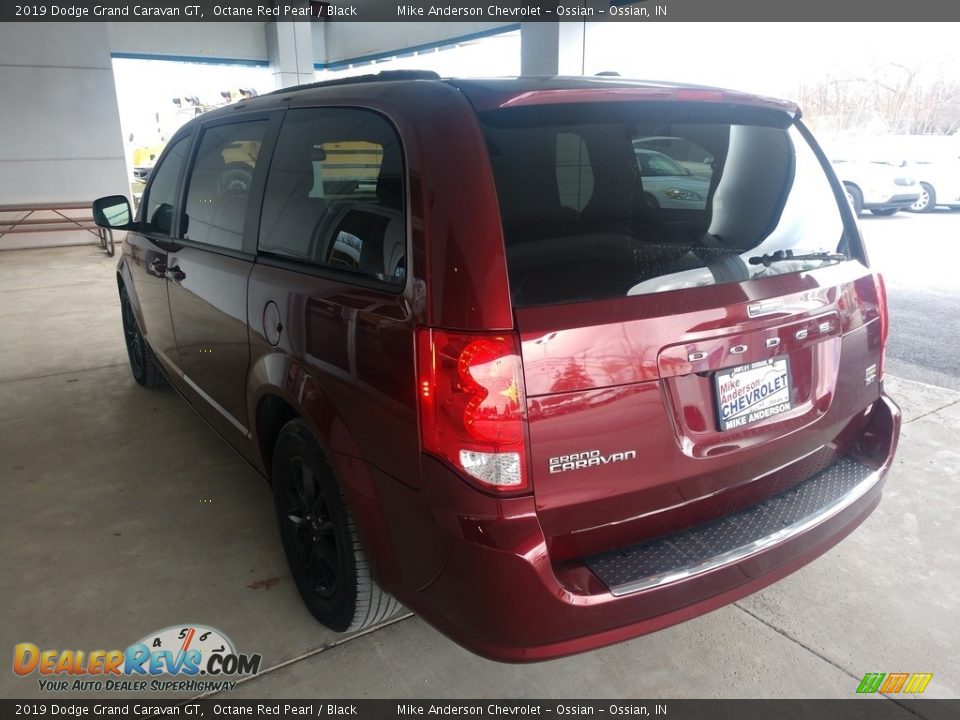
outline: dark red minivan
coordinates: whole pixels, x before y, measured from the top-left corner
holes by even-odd
[[[137,382],[150,386],[167,381],[272,484],[280,533],[296,585],[310,611],[329,628],[348,632],[382,620],[402,603],[471,651],[502,661],[531,661],[574,653],[647,633],[715,609],[774,582],[825,552],[863,521],[877,505],[899,433],[899,411],[883,392],[883,355],[888,326],[882,279],[872,271],[843,190],[793,104],[721,90],[600,78],[441,79],[432,73],[404,71],[303,86],[240,102],[192,120],[171,139],[151,176],[134,220],[124,197],[101,198],[93,207],[99,224],[128,230],[117,274],[129,359]]]

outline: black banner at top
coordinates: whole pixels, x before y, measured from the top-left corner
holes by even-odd
[[[799,2],[778,2],[770,0],[558,0],[551,2],[514,0],[330,0],[128,0],[16,0],[0,4],[0,22],[82,22],[167,21],[180,22],[295,21],[312,22],[375,21],[428,22],[545,22],[758,21],[947,21],[960,19],[960,3],[928,0],[810,0]]]

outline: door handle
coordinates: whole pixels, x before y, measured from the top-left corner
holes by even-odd
[[[177,265],[172,267],[168,267],[164,269],[164,273],[165,277],[169,279],[177,282],[182,281],[185,277],[185,273],[181,271],[180,267]]]

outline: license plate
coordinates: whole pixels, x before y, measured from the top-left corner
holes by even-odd
[[[777,357],[720,371],[713,377],[719,427],[724,431],[743,427],[781,414],[791,409],[791,395],[789,361],[787,357]]]

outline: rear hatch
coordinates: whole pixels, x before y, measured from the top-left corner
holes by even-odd
[[[877,289],[850,213],[842,211],[843,196],[809,137],[785,108],[722,101],[631,100],[628,93],[596,103],[582,90],[573,102],[537,103],[534,94],[478,110],[497,186],[516,324],[520,337],[528,423],[529,468],[539,516],[554,562],[582,557],[697,525],[759,502],[815,474],[846,452],[865,426],[867,408],[879,395],[877,379],[882,349]],[[645,138],[682,138],[686,164],[695,154],[700,173],[666,154],[651,149]]]

